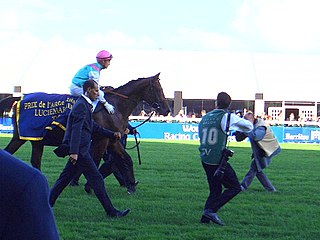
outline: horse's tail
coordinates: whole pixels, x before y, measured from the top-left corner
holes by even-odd
[[[7,97],[1,100],[0,101],[0,117],[3,117],[5,111],[6,112],[10,112],[14,104],[22,98],[20,97]]]

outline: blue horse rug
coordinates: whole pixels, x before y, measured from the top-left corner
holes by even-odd
[[[61,129],[65,130],[68,116],[73,105],[78,97],[64,94],[49,94],[41,92],[37,92],[35,93],[25,94],[22,98],[17,104],[16,120],[18,128],[19,137],[23,140],[42,140],[44,136],[47,129],[51,129],[56,126],[60,127]]]

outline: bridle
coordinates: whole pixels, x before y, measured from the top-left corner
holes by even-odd
[[[154,90],[154,85],[152,80],[150,78],[149,82],[150,90],[150,94],[152,94],[156,96],[156,101],[150,104],[149,105],[153,108],[157,110],[160,109],[160,104],[162,101],[159,96],[158,96]],[[158,77],[157,81],[161,80]]]

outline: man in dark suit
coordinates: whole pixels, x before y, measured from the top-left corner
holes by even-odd
[[[99,92],[97,83],[93,80],[89,80],[84,83],[83,88],[84,95],[83,93],[73,106],[68,119],[65,136],[64,137],[63,143],[69,145],[69,155],[70,157],[63,171],[51,190],[49,201],[52,207],[53,206],[57,198],[74,177],[77,172],[82,172],[95,193],[95,194],[105,210],[107,216],[114,217],[122,217],[126,215],[130,212],[130,209],[120,211],[114,208],[107,194],[103,179],[89,152],[90,148],[92,132],[95,132],[109,138],[120,138],[121,134],[118,132],[114,132],[101,127],[92,120],[92,102],[97,99]]]
[[[42,239],[51,240],[57,240],[59,238],[53,213],[49,203],[49,187],[46,177],[38,170],[32,167],[3,150],[0,150],[0,239],[33,239],[38,240]]]

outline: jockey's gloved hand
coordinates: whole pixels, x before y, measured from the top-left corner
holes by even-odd
[[[114,109],[115,109],[113,105],[112,105],[107,102],[106,103],[105,101],[104,106],[110,114],[113,114],[114,113]]]

